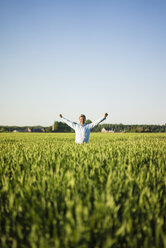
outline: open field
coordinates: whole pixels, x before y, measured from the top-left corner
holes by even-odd
[[[58,248],[93,248],[148,247],[166,247],[166,134],[101,134],[91,133],[89,144],[78,145],[74,144],[74,134],[5,133],[0,135],[0,247],[7,247]]]

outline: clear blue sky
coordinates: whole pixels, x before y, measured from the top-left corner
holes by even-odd
[[[166,124],[166,0],[156,0],[71,0],[62,1],[51,0],[46,1],[40,0],[0,0],[0,125],[52,125],[53,121],[59,120],[59,113],[76,122],[80,114],[85,114],[88,119],[94,120],[102,116],[106,112],[110,113],[105,123],[144,124]]]

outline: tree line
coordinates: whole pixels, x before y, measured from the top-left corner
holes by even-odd
[[[140,125],[134,124],[136,125],[119,124],[102,124],[97,126],[92,130],[95,132],[100,132],[103,128],[114,131],[115,132],[134,132],[141,133],[158,132],[166,132],[166,124],[164,125],[146,125],[144,124]]]
[[[164,125],[146,125],[144,124],[140,125],[136,125],[116,124],[98,124],[94,129],[93,127],[92,132],[101,132],[101,131],[103,128],[109,131],[116,132],[135,132],[140,133],[161,132],[166,132],[166,124]],[[66,124],[62,122],[55,121],[53,125],[51,126],[44,127],[42,126],[22,126],[24,127],[16,126],[0,126],[0,132],[25,132],[45,132],[49,133],[52,132],[73,132],[75,131]],[[87,123],[91,123],[90,119],[85,122]]]

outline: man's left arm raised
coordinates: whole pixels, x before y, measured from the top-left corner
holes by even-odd
[[[100,123],[105,120],[108,115],[106,112],[104,115],[104,117],[102,117],[95,121],[89,124],[88,125],[88,126],[91,130],[93,128]]]

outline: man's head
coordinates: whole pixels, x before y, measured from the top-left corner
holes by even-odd
[[[79,118],[80,124],[83,125],[84,125],[84,124],[86,120],[86,116],[82,114],[81,114]]]

